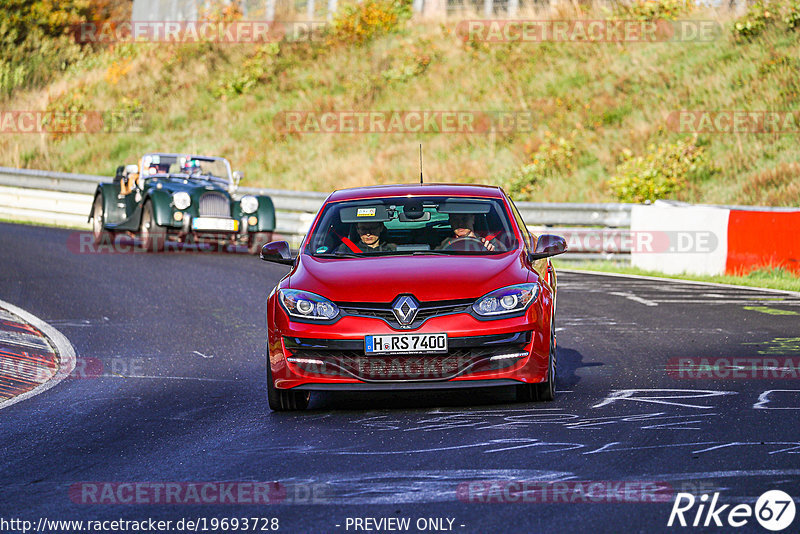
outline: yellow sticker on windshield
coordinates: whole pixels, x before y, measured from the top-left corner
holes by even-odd
[[[374,217],[376,214],[376,208],[358,208],[356,216],[359,217]]]

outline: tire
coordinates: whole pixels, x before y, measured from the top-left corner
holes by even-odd
[[[265,243],[272,241],[273,232],[254,232],[249,236],[248,243],[248,251],[250,254],[257,255],[259,254],[261,249]]]
[[[556,379],[557,361],[556,357],[557,353],[555,336],[554,317],[551,317],[551,330],[550,345],[548,363],[548,380],[540,383],[526,384],[517,385],[516,396],[518,402],[549,401],[555,400],[556,394]]]
[[[148,200],[144,204],[142,212],[142,217],[139,232],[139,236],[141,240],[142,248],[149,252],[163,252],[165,247],[166,235],[166,229],[157,225],[153,213],[152,203]]]
[[[104,228],[104,211],[103,198],[101,194],[97,194],[93,202],[92,219],[92,223],[93,241],[95,246],[111,243],[111,233]]]
[[[537,400],[542,401],[551,401],[555,400],[556,394],[557,360],[557,352],[555,336],[554,317],[551,317],[551,330],[550,349],[548,369],[548,380],[542,383],[532,384],[535,390]]]
[[[300,391],[279,389],[274,386],[269,360],[267,362],[267,393],[269,406],[272,411],[296,411],[305,410],[308,406],[310,399],[310,392],[306,391]]]

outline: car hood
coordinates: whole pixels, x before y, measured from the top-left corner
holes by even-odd
[[[428,255],[341,259],[316,258],[304,253],[289,281],[290,288],[314,292],[336,302],[391,302],[398,294],[413,294],[419,301],[430,301],[477,298],[488,292],[504,286],[526,282],[528,271],[523,267],[519,251],[504,254],[488,256]]]

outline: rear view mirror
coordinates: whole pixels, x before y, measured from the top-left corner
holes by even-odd
[[[291,251],[289,245],[286,241],[275,241],[263,245],[260,254],[260,258],[265,261],[291,265],[294,263],[295,258],[291,256]]]
[[[543,234],[538,237],[536,246],[534,252],[529,255],[529,260],[533,261],[561,254],[567,251],[567,247],[566,242],[563,237],[550,234]]]

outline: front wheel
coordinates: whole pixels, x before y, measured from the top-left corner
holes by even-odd
[[[551,401],[555,400],[556,394],[556,386],[557,352],[555,336],[554,317],[551,320],[551,332],[547,374],[548,378],[545,382],[530,384],[521,384],[516,386],[516,391],[517,401],[521,402],[544,401]]]
[[[536,396],[538,401],[551,401],[555,400],[556,392],[556,378],[557,352],[554,329],[554,319],[551,317],[551,332],[550,349],[548,371],[548,381],[532,385],[536,390]]]
[[[279,389],[274,386],[270,363],[267,360],[267,393],[269,406],[272,411],[286,411],[305,410],[308,406],[310,399],[310,392],[306,391],[300,391]]]
[[[152,202],[148,200],[145,204],[142,211],[142,218],[140,228],[140,237],[142,244],[142,248],[149,252],[163,252],[165,247],[166,235],[166,229],[157,224],[154,216]]]
[[[111,240],[111,234],[104,228],[104,209],[103,198],[101,194],[98,194],[94,200],[92,214],[92,229],[94,245],[108,244]]]
[[[248,241],[248,252],[255,255],[259,253],[264,244],[268,243],[272,240],[273,232],[254,232],[249,236]]]

